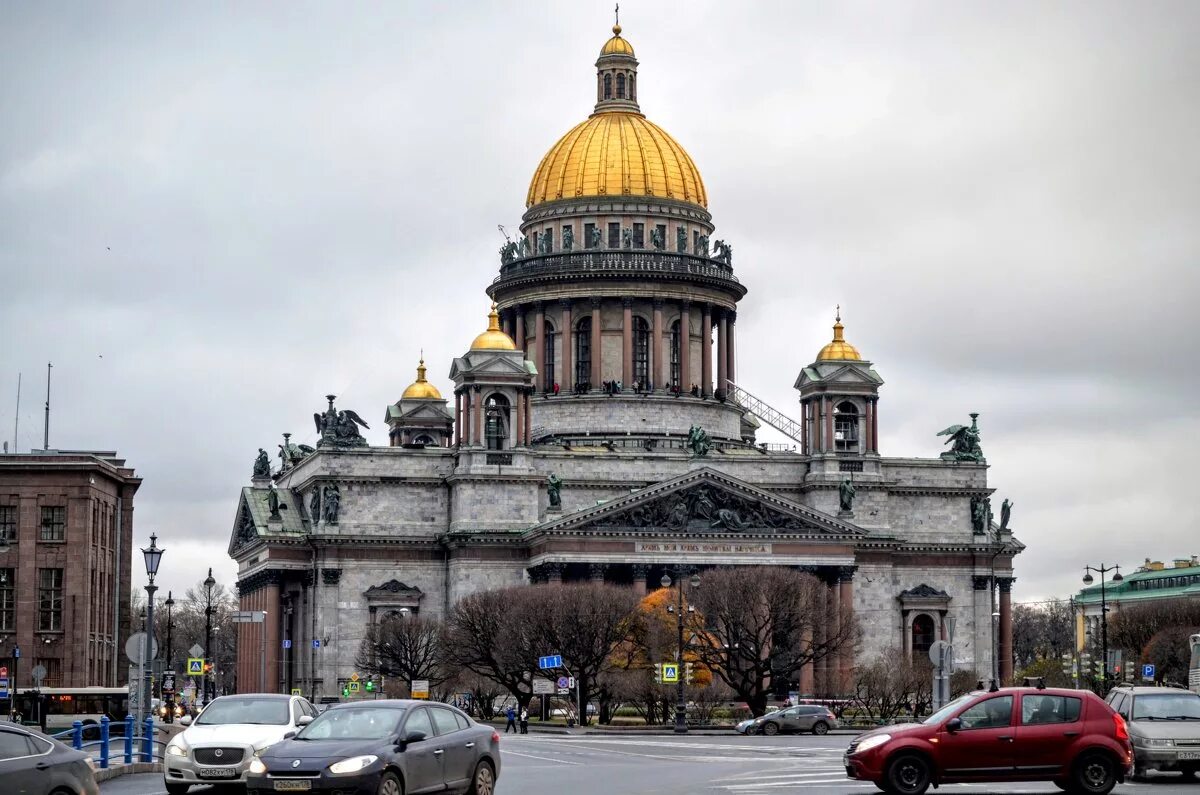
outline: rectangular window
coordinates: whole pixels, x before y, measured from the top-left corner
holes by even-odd
[[[42,506],[41,512],[40,541],[61,541],[65,540],[66,506]]]
[[[11,541],[17,540],[17,520],[18,506],[0,506],[0,539]]]
[[[633,223],[633,248],[640,249],[644,248],[644,223]]]
[[[1071,723],[1079,720],[1081,707],[1081,700],[1077,698],[1045,695],[1025,694],[1022,698],[1022,725],[1030,725],[1064,723]],[[1115,706],[1114,711],[1120,711]]]
[[[584,223],[584,249],[590,249],[598,247],[599,241],[596,235],[596,224],[592,223]]]
[[[16,594],[15,583],[15,568],[5,568],[0,570],[0,633],[11,633],[15,631],[15,598]]]
[[[38,569],[39,601],[39,614],[38,631],[62,631],[63,579],[63,569]]]
[[[60,658],[35,658],[35,666],[40,665],[45,668],[46,673],[42,681],[42,687],[62,687],[62,662]],[[69,711],[63,707],[60,700],[57,707],[54,700],[48,700],[47,709],[48,714],[65,713]],[[74,713],[74,705],[70,704],[70,711]],[[61,695],[59,699],[65,698]]]
[[[608,223],[608,248],[613,249],[619,249],[621,244],[620,233],[620,223]]]

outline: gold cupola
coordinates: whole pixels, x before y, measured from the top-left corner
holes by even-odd
[[[426,380],[426,369],[422,354],[417,369],[417,379],[403,391],[401,400],[416,399],[428,399],[443,400],[440,391]]]
[[[625,39],[621,37],[622,27],[618,24],[614,24],[612,31],[614,35],[604,44],[600,53],[601,57],[608,55],[623,55],[634,57],[634,50],[631,44]]]
[[[816,357],[816,361],[861,361],[862,357],[856,348],[845,340],[843,334],[844,327],[840,319],[840,306],[839,304],[833,329],[833,340],[822,348]]]
[[[488,329],[476,337],[470,346],[470,350],[493,350],[516,351],[517,347],[512,339],[499,328],[499,314],[497,310],[497,305],[493,302],[491,306]]]

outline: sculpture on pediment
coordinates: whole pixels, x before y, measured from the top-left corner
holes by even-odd
[[[334,408],[335,395],[326,395],[329,404],[326,412],[314,414],[316,429],[321,436],[318,447],[328,445],[338,447],[367,446],[367,441],[358,430],[359,426],[369,429],[369,425],[355,412],[350,409],[339,411]]]
[[[947,592],[933,587],[926,583],[922,583],[914,588],[903,591],[900,595],[902,597],[928,598],[948,598]]]
[[[574,235],[573,228],[568,226],[563,229],[562,240],[562,250],[565,252],[569,252],[573,250],[574,240]]]
[[[748,525],[741,517],[737,510],[730,508],[719,508],[710,526],[712,528],[723,528],[731,530],[740,530],[745,529]]]
[[[237,540],[239,544],[249,543],[257,538],[257,530],[254,523],[247,506],[241,512],[240,517],[240,521],[237,532]]]
[[[940,436],[950,436],[946,443],[951,445],[951,449],[941,454],[943,460],[983,462],[984,458],[980,443],[981,437],[977,422],[978,413],[971,413],[971,426],[953,425],[936,434]]]
[[[329,524],[338,524],[340,505],[340,492],[339,488],[335,483],[325,487],[324,494],[324,520]]]
[[[692,425],[688,430],[687,445],[695,457],[705,457],[712,448],[712,444],[710,436],[698,425]]]
[[[785,514],[755,500],[703,485],[696,488],[674,492],[605,516],[599,523],[604,526],[642,528],[666,528],[670,530],[700,532],[724,529],[738,531],[750,528],[761,528],[765,530],[802,530],[809,529],[799,518]]]
[[[547,492],[550,508],[561,508],[561,493],[562,481],[555,474],[551,473],[547,480]]]
[[[690,517],[689,509],[686,501],[682,499],[677,499],[671,506],[665,522],[666,526],[671,529],[682,529],[686,528]]]
[[[839,498],[840,510],[844,512],[851,512],[853,509],[853,502],[856,494],[856,490],[853,485],[850,479],[846,477],[839,486]]]
[[[973,530],[975,534],[982,535],[986,533],[991,515],[990,504],[990,499],[983,497],[977,496],[971,498],[971,514]]]
[[[999,531],[1002,533],[1008,531],[1008,527],[1011,516],[1011,512],[1013,504],[1008,498],[1005,498],[1001,507],[1001,518]]]
[[[727,265],[731,266],[732,262],[732,246],[722,240],[716,240],[714,247],[715,253],[713,258]]]
[[[663,251],[665,244],[665,230],[656,227],[650,230],[650,240],[652,248],[659,251]]]
[[[681,226],[677,228],[677,253],[687,253],[687,232],[685,227]]]
[[[263,448],[259,448],[258,453],[255,459],[253,467],[253,477],[256,479],[266,478],[270,477],[270,466],[269,457]]]
[[[710,521],[714,519],[718,507],[711,495],[711,490],[706,487],[702,487],[694,491],[691,508],[691,515]]]

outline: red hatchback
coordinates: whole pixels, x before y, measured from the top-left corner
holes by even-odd
[[[1132,749],[1124,720],[1091,691],[1063,689],[1007,688],[986,692],[975,692],[959,697],[920,724],[904,724],[877,729],[854,738],[843,759],[849,778],[869,781],[894,795],[922,795],[932,783],[1051,780],[1062,790],[1090,795],[1106,795],[1128,772],[1132,764]]]

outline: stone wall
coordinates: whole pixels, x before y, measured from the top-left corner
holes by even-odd
[[[603,395],[540,397],[533,400],[533,426],[546,433],[565,435],[589,433],[600,441],[607,436],[623,436],[627,434],[669,434],[685,437],[692,424],[701,425],[712,437],[739,440],[741,411],[734,406],[713,400],[700,400],[689,397],[674,397],[662,394],[646,396],[623,394],[611,397]]]

